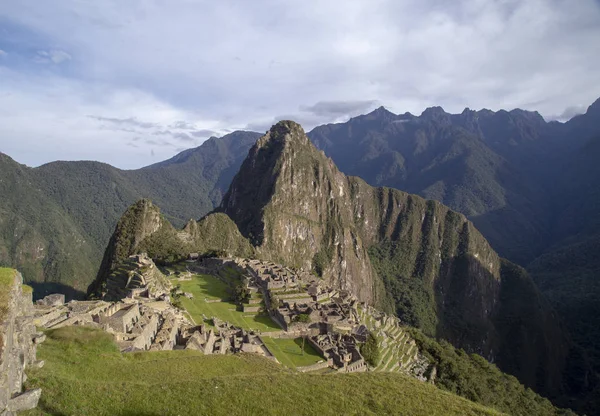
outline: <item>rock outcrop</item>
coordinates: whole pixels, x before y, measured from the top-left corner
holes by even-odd
[[[40,388],[23,392],[23,385],[26,380],[25,369],[31,365],[42,366],[43,362],[36,362],[36,345],[44,340],[45,336],[37,332],[32,318],[33,314],[32,291],[27,287],[23,288],[23,280],[21,274],[11,269],[0,269],[0,415],[5,416],[15,415],[20,411],[36,408],[41,392]]]
[[[185,259],[192,253],[210,253],[221,252],[225,254],[249,257],[254,255],[254,249],[248,240],[242,236],[235,223],[226,215],[219,213],[212,213],[198,221],[190,220],[182,230],[178,231],[171,224],[161,213],[160,209],[147,199],[142,199],[130,207],[119,221],[106,249],[102,264],[97,276],[88,288],[88,295],[95,297],[103,297],[110,285],[124,288],[124,284],[113,278],[119,274],[117,267],[126,262],[130,256],[146,252],[149,257],[158,261],[169,262]],[[110,299],[117,299],[127,295],[123,291]]]

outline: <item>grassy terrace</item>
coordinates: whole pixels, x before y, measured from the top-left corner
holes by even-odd
[[[119,353],[109,334],[94,329],[82,327],[67,327],[47,332],[48,338],[38,349],[38,358],[47,361],[43,368],[29,370],[28,388],[41,387],[43,391],[38,410],[26,411],[24,415],[94,415],[98,416],[155,415],[246,415],[251,414],[274,415],[366,415],[397,414],[417,416],[426,415],[498,415],[494,411],[400,374],[373,373],[321,375],[294,373],[261,357],[249,355],[204,356],[198,352],[184,351],[149,352],[126,354]]]
[[[290,339],[281,339],[265,337],[262,337],[263,341],[279,362],[289,368],[293,368],[310,365],[314,364],[323,359],[308,342],[305,342],[304,349],[304,355],[302,352],[302,338]]]
[[[238,311],[234,302],[209,302],[212,300],[219,300],[226,299],[230,296],[228,292],[228,286],[221,280],[213,276],[207,275],[193,275],[191,280],[172,283],[179,284],[184,292],[189,292],[193,294],[194,299],[189,299],[185,297],[181,297],[181,304],[198,324],[203,322],[202,314],[209,318],[213,316],[226,321],[240,328],[258,330],[265,332],[281,330],[282,329],[267,316],[253,313]]]

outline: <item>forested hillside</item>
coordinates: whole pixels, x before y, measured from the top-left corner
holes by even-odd
[[[199,218],[218,204],[231,179],[259,134],[250,132],[235,132],[221,138],[211,138],[198,148],[187,150],[169,160],[137,170],[126,171],[98,162],[53,162],[37,168],[30,168],[19,164],[6,155],[0,154],[0,183],[2,199],[0,221],[0,264],[15,267],[22,271],[25,279],[36,287],[36,297],[52,291],[65,291],[71,296],[81,296],[97,273],[105,248],[119,218],[128,206],[140,198],[147,197],[161,204],[164,214],[175,225],[182,226],[191,218]]]

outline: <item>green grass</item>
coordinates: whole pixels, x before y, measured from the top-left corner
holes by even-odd
[[[7,311],[7,306],[9,298],[10,288],[14,281],[15,270],[10,268],[4,268],[0,267],[0,322],[2,322]]]
[[[304,349],[304,355],[302,352],[302,338],[290,339],[263,337],[262,338],[268,348],[279,361],[282,364],[290,368],[312,365],[323,359],[308,342],[305,342]]]
[[[207,275],[193,275],[192,280],[177,282],[181,286],[181,290],[192,293],[194,297],[192,300],[185,297],[180,298],[182,306],[185,308],[197,324],[203,323],[203,313],[207,318],[216,317],[244,329],[248,329],[259,330],[263,332],[270,332],[282,329],[267,316],[247,312],[237,311],[237,305],[233,302],[206,302],[206,299],[212,300],[225,299],[229,298],[228,287],[224,282],[213,276]]]
[[[369,373],[351,374],[326,374],[322,375],[294,373],[262,357],[250,355],[204,355],[191,351],[146,352],[127,354],[119,353],[110,336],[99,330],[82,327],[65,327],[47,332],[48,338],[38,349],[38,357],[47,363],[43,368],[29,370],[28,388],[41,387],[43,392],[38,408],[22,414],[29,416],[38,415],[93,415],[97,416],[156,415],[226,415],[230,416],[256,414],[267,415],[365,415],[398,414],[415,416],[426,415],[495,415],[499,413],[400,374]]]
[[[205,298],[211,300],[222,299],[226,299],[230,297],[227,284],[214,276],[206,275],[192,275],[192,280],[177,282],[175,283],[180,285],[181,289],[185,292],[190,292],[194,294],[194,297],[200,297],[203,301]]]
[[[12,284],[13,280],[14,280],[15,270],[11,268],[0,267],[0,288],[4,288]]]

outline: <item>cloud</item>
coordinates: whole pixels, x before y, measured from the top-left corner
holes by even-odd
[[[119,126],[130,126],[139,127],[145,129],[157,127],[158,125],[157,123],[147,122],[140,121],[132,117],[128,118],[118,118],[89,115],[88,117],[100,121],[105,122]]]
[[[199,138],[206,138],[216,136],[220,136],[220,133],[216,131],[208,129],[200,129],[202,130],[197,130],[190,133],[193,136]],[[224,132],[229,134],[229,131]]]
[[[300,110],[312,113],[319,116],[345,116],[351,114],[360,114],[374,107],[378,104],[377,100],[367,100],[365,101],[322,101],[310,106],[300,106]]]
[[[264,132],[281,114],[300,122],[307,130],[318,124],[339,121],[382,105],[395,113],[421,113],[423,109],[437,104],[454,113],[470,108],[537,110],[545,116],[563,114],[566,108],[590,103],[600,96],[600,60],[596,40],[600,38],[600,4],[595,0],[502,0],[460,0],[450,3],[437,0],[313,0],[282,2],[263,0],[245,2],[240,0],[164,2],[98,0],[93,2],[18,0],[0,6],[0,20],[8,32],[0,36],[0,48],[11,55],[0,64],[0,148],[11,150],[18,161],[34,164],[54,159],[91,158],[130,167],[154,162],[147,151],[124,145],[131,137],[169,131],[163,138],[182,147],[187,143],[181,133],[201,140],[205,129],[220,133],[243,128]],[[170,158],[175,150],[170,146],[155,146],[156,158]],[[145,128],[135,122],[158,125]],[[33,54],[42,65],[32,62]],[[107,120],[85,117],[90,114]]]
[[[548,117],[548,120],[567,121],[576,116],[585,113],[587,109],[587,105],[579,105],[577,106],[570,106],[566,108],[563,112],[558,115],[553,115]]]
[[[60,50],[52,50],[46,51],[42,50],[37,52],[37,54],[33,58],[33,62],[44,64],[49,63],[60,64],[66,61],[70,61],[72,59],[71,55],[64,51]]]
[[[196,140],[186,133],[174,133],[172,136],[177,139],[187,142],[193,142]]]
[[[5,56],[9,54],[3,50],[0,49],[0,58],[4,57]]]
[[[169,126],[170,128],[179,129],[193,130],[197,128],[196,127],[194,124],[179,120],[180,121],[178,121],[174,123]]]

